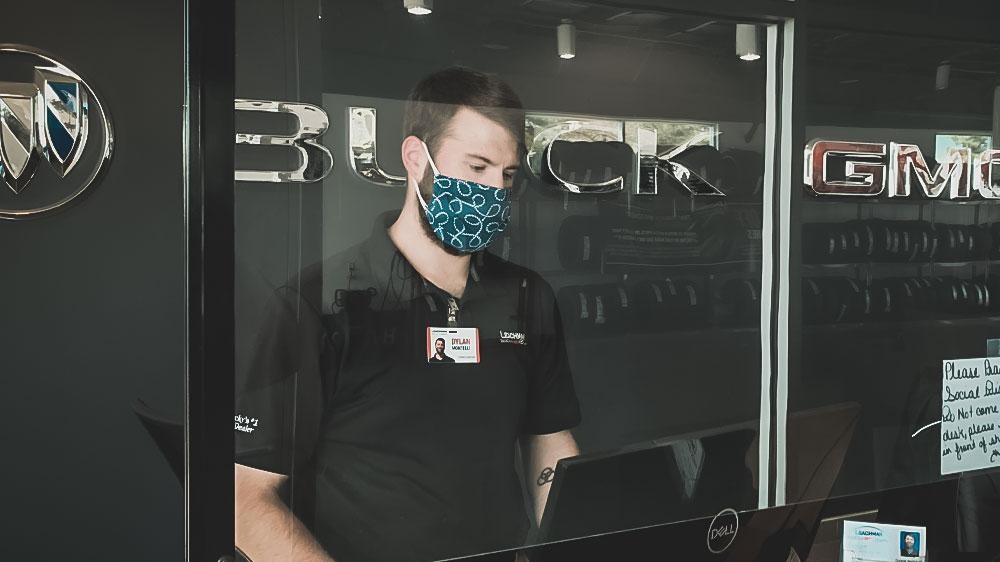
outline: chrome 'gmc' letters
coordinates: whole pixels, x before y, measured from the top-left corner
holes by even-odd
[[[1000,150],[987,150],[974,160],[969,148],[952,149],[946,161],[931,169],[918,146],[893,142],[889,144],[815,140],[807,144],[805,154],[804,182],[816,195],[834,195],[868,197],[877,197],[887,190],[890,198],[907,197],[913,194],[913,178],[919,184],[922,194],[929,198],[937,198],[947,191],[947,199],[968,199],[974,192],[986,199],[1000,199],[1000,177],[994,182],[993,165],[1000,164]]]

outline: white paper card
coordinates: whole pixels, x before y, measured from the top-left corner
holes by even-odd
[[[842,551],[841,562],[923,562],[926,557],[926,528],[918,526],[907,526],[867,522],[845,521],[842,542]]]
[[[943,365],[941,438],[941,475],[1000,466],[1000,432],[996,429],[1000,423],[1000,359],[995,358],[944,360]]]
[[[477,328],[461,328],[427,327],[427,345],[426,350],[429,363],[480,363],[479,346],[479,336]]]

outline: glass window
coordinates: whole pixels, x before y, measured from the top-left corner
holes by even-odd
[[[237,545],[253,559],[299,559],[309,552],[325,552],[339,561],[446,558],[619,530],[756,508],[767,482],[767,460],[758,458],[763,377],[771,378],[761,359],[763,210],[771,189],[765,175],[766,61],[740,59],[735,45],[761,53],[766,28],[672,13],[543,0],[478,3],[413,2],[299,2],[291,12],[264,0],[239,4],[237,93],[240,137],[237,190],[238,414],[248,421],[237,433]],[[252,517],[247,504],[265,500],[268,513]]]
[[[791,220],[800,252],[790,257],[793,267],[786,482],[780,484],[792,501],[925,485],[990,487],[988,470],[1000,458],[994,401],[984,366],[988,340],[997,337],[998,289],[996,267],[1000,245],[1000,208],[997,204],[997,152],[990,149],[998,128],[1000,46],[820,29],[811,29],[807,48],[806,189],[797,192]],[[970,494],[957,494],[970,534],[955,539],[955,499],[937,502],[933,486],[919,492],[901,490],[881,507],[880,521],[925,522],[940,537],[936,546],[955,551],[955,540],[966,540],[964,549],[979,551],[990,539],[975,529],[996,528],[969,501],[981,501]],[[962,360],[974,360],[982,380],[962,379]],[[822,464],[802,461],[813,451],[826,451]],[[914,493],[929,501],[913,502]]]

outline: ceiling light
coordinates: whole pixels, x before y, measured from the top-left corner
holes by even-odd
[[[939,91],[947,89],[949,85],[951,66],[949,61],[942,61],[937,67],[935,83],[935,89]]]
[[[403,0],[403,5],[410,14],[417,15],[427,15],[433,12],[433,0]]]
[[[557,45],[559,57],[565,59],[573,59],[576,55],[575,45],[576,37],[576,31],[575,27],[570,20],[563,19],[561,24],[557,28]]]
[[[760,53],[758,45],[757,30],[757,26],[752,24],[736,24],[736,52],[740,59],[747,61],[753,61],[760,59]]]

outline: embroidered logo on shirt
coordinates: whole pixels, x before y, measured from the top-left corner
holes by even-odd
[[[245,416],[241,414],[235,414],[235,430],[250,434],[258,427],[259,419]]]
[[[522,332],[517,332],[502,330],[499,330],[499,343],[508,343],[520,345],[526,345],[526,335]]]

